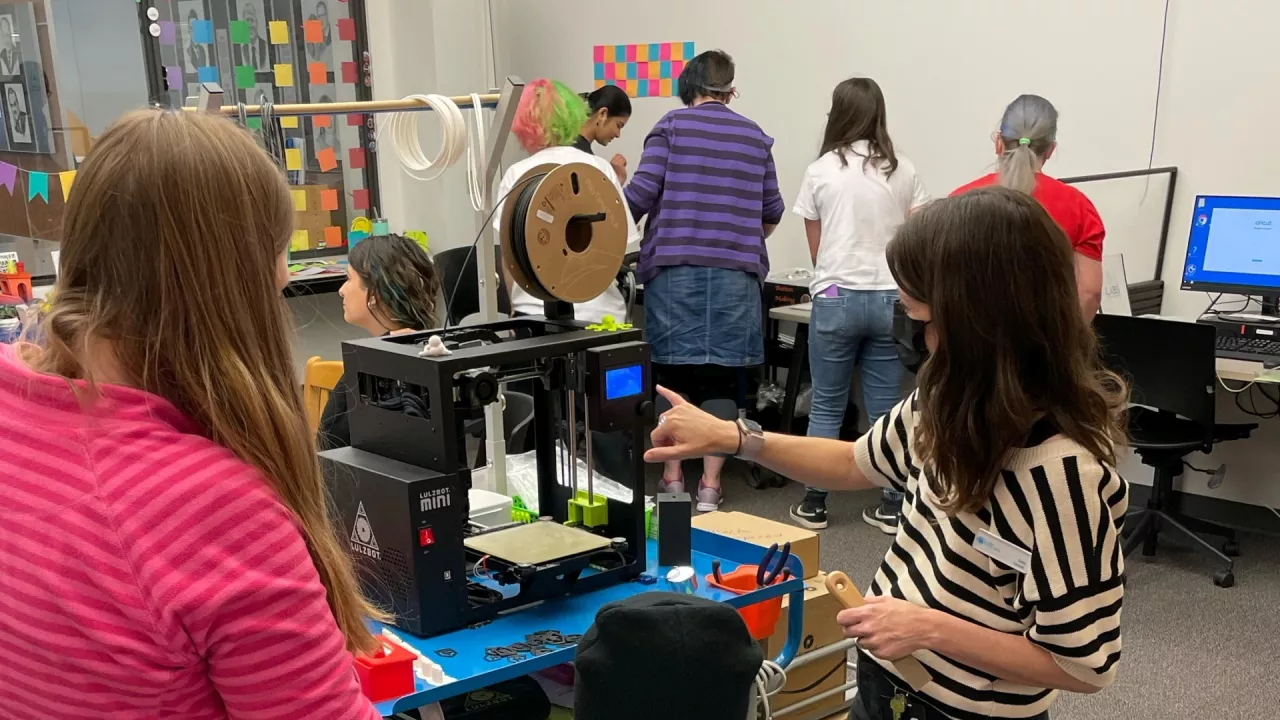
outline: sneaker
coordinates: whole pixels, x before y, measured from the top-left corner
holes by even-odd
[[[801,503],[790,508],[790,517],[798,524],[805,528],[818,530],[828,528],[827,513],[824,494],[807,493],[804,499]]]
[[[664,478],[660,482],[658,492],[663,493],[685,493],[685,485],[683,479],[668,481]]]
[[[884,533],[890,535],[896,535],[899,525],[899,515],[896,513],[886,513],[883,509],[882,505],[878,504],[863,510],[862,518],[867,524],[880,530]]]
[[[722,501],[722,492],[720,488],[713,488],[705,485],[700,482],[697,494],[696,510],[700,512],[710,512],[718,510],[719,506]]]

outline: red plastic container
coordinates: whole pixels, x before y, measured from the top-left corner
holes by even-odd
[[[772,636],[781,613],[782,596],[754,603],[738,610],[754,640],[763,640]],[[705,576],[706,582],[715,587],[740,595],[757,590],[757,565],[743,565],[730,572],[721,574],[721,581],[717,582],[712,574]],[[778,577],[772,584],[782,581]]]
[[[359,655],[355,657],[355,666],[363,693],[372,702],[379,702],[413,693],[415,689],[415,679],[413,665],[415,658],[413,654],[394,644],[382,643],[382,649],[371,655]]]

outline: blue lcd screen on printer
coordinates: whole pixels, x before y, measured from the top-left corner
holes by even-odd
[[[638,364],[605,370],[605,400],[613,400],[638,395],[643,392],[643,365]]]

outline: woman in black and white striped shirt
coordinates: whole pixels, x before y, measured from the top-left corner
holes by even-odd
[[[646,459],[656,462],[715,453],[737,454],[811,486],[848,490],[879,485],[906,493],[901,526],[868,591],[868,604],[839,614],[847,636],[859,639],[859,698],[852,717],[873,720],[897,718],[1045,718],[1059,690],[1090,693],[1113,683],[1120,655],[1123,558],[1119,536],[1127,503],[1127,484],[1115,471],[1115,443],[1123,439],[1121,417],[1127,394],[1123,382],[1100,366],[1095,335],[1078,310],[1070,243],[1036,201],[1012,190],[991,188],[932,203],[910,217],[887,247],[888,262],[905,306],[931,353],[918,375],[918,390],[887,414],[857,443],[760,433],[748,425],[717,421],[668,393],[674,407],[662,417]],[[914,693],[886,661],[910,654],[925,665],[933,681]]]

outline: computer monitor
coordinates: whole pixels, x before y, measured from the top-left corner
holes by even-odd
[[[1185,290],[1232,293],[1245,295],[1280,296],[1280,198],[1224,196],[1196,196],[1181,286]]]

